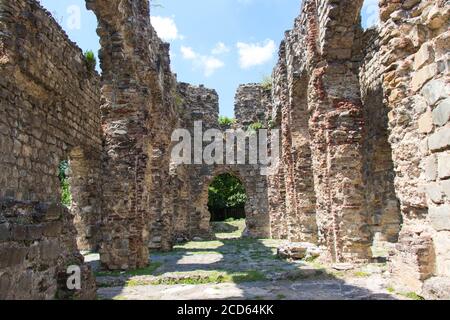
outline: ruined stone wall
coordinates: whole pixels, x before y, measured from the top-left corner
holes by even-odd
[[[447,191],[448,135],[446,129],[449,120],[448,103],[448,72],[449,68],[448,43],[448,22],[449,6],[447,1],[380,1],[382,23],[378,28],[362,32],[360,25],[360,12],[362,1],[307,1],[303,3],[300,16],[296,20],[293,30],[288,32],[280,48],[280,59],[274,71],[273,104],[268,111],[282,131],[283,151],[279,173],[284,171],[284,180],[277,175],[269,178],[269,210],[274,237],[288,237],[291,228],[279,222],[295,218],[295,198],[301,193],[289,191],[295,189],[295,176],[301,169],[295,165],[302,162],[308,164],[308,154],[303,158],[292,157],[302,140],[295,140],[294,131],[309,128],[313,182],[316,199],[315,208],[319,242],[326,250],[328,258],[337,261],[358,261],[371,259],[370,245],[377,240],[398,242],[390,257],[391,273],[397,284],[434,297],[444,296],[448,288],[448,251],[449,245]],[[295,118],[295,96],[306,112],[298,113],[299,117]],[[297,230],[303,229],[303,222],[299,220],[290,226]],[[275,188],[282,188],[287,191],[284,195]],[[281,212],[284,203],[286,213]],[[306,91],[307,99],[302,99]]]
[[[280,62],[274,73],[274,105],[280,104],[281,114],[281,125],[283,141],[283,152],[282,159],[285,170],[286,208],[287,217],[292,220],[287,231],[293,239],[314,241],[317,236],[320,243],[326,247],[331,259],[335,261],[369,259],[371,236],[368,227],[368,215],[364,190],[364,152],[363,147],[364,123],[360,93],[357,57],[360,53],[360,48],[355,40],[360,33],[358,5],[362,1],[345,1],[338,4],[332,4],[328,1],[305,1],[300,15],[296,20],[293,30],[287,33],[280,57]]]
[[[99,105],[99,83],[97,74],[89,69],[80,49],[70,41],[54,19],[36,1],[28,0],[2,1],[0,5],[0,97],[0,252],[0,294],[2,298],[38,298],[47,299],[54,298],[66,281],[65,268],[73,263],[82,267],[83,279],[82,290],[73,294],[79,297],[93,297],[94,287],[90,270],[85,266],[77,248],[74,221],[78,230],[78,245],[85,248],[94,248],[97,244],[97,226],[102,203],[97,194],[101,188],[100,174],[101,136]],[[72,212],[59,206],[61,195],[58,167],[61,161],[69,159],[72,165],[72,184],[73,201]]]
[[[284,161],[280,161],[273,175],[268,176],[268,193],[269,211],[272,237],[276,239],[288,239],[289,235],[288,226],[289,216],[286,209],[286,193]],[[279,51],[279,60],[273,71],[272,79],[273,83],[272,88],[272,101],[266,113],[266,117],[272,119],[273,123],[273,129],[281,130],[281,126],[283,122],[282,115],[282,107],[286,104],[287,90],[286,48],[286,42],[282,41]],[[282,149],[286,150],[286,144],[282,142]],[[282,159],[285,157],[282,154]]]
[[[208,89],[203,86],[193,86],[186,83],[179,83],[177,87],[178,97],[178,109],[181,117],[180,128],[189,130],[191,138],[191,161],[192,165],[185,165],[177,167],[178,173],[177,178],[183,177],[183,182],[180,191],[183,195],[182,198],[185,199],[183,211],[178,211],[175,226],[175,238],[193,239],[195,237],[209,238],[211,236],[210,223],[210,214],[207,207],[208,197],[208,190],[204,188],[205,176],[212,166],[205,164],[194,164],[194,123],[201,121],[202,129],[199,133],[202,134],[207,130],[212,129],[219,129],[219,98],[215,90]],[[202,143],[205,147],[208,143]]]
[[[88,8],[94,11],[98,19],[98,33],[100,37],[101,47],[100,57],[102,70],[102,122],[105,138],[105,156],[104,169],[110,178],[104,187],[103,232],[101,255],[102,265],[109,269],[123,269],[143,267],[148,264],[148,245],[151,231],[153,237],[160,236],[160,247],[164,250],[171,249],[173,228],[173,191],[170,181],[170,135],[178,120],[175,110],[176,79],[170,70],[169,46],[160,40],[150,23],[149,2],[144,0],[130,2],[117,0],[113,1],[89,0],[87,4]]]
[[[269,237],[270,231],[267,211],[268,207],[267,198],[266,178],[260,174],[260,168],[258,164],[231,164],[226,162],[226,139],[224,135],[227,128],[221,128],[218,121],[219,113],[219,99],[215,90],[180,83],[178,87],[179,105],[178,109],[182,119],[180,123],[181,128],[188,129],[193,140],[194,136],[194,122],[202,121],[202,130],[196,134],[202,134],[211,129],[219,130],[216,138],[224,140],[223,158],[217,163],[213,164],[201,163],[195,163],[194,155],[192,151],[192,165],[179,166],[177,170],[184,182],[183,191],[189,193],[186,211],[177,213],[176,234],[178,238],[192,238],[197,237],[206,238],[211,237],[210,222],[210,214],[207,206],[208,200],[208,189],[214,178],[223,173],[233,174],[240,179],[246,190],[248,200],[245,207],[247,228],[247,235],[255,237]],[[269,95],[263,93],[260,87],[256,85],[248,85],[242,87],[251,88],[252,92],[241,95],[239,92],[236,96],[236,108],[255,108],[265,113],[265,103],[269,102]],[[235,129],[241,128],[242,119],[238,117]],[[212,142],[202,141],[203,149]],[[250,94],[254,92],[259,94],[255,97]],[[195,143],[192,139],[192,149]]]
[[[361,89],[361,98],[363,105],[363,112],[366,125],[365,130],[365,146],[364,171],[366,182],[366,199],[370,216],[369,224],[375,241],[387,241],[392,243],[397,242],[401,221],[399,203],[395,193],[394,182],[395,175],[393,166],[391,145],[388,140],[388,107],[383,100],[384,96],[382,87],[383,71],[381,64],[379,29],[374,28],[366,31],[362,38],[363,57],[359,73]]]
[[[397,286],[409,288],[421,292],[425,280],[425,296],[441,297],[444,292],[450,292],[449,268],[450,228],[449,183],[449,149],[450,145],[449,100],[449,15],[450,6],[448,1],[431,1],[425,0],[412,2],[380,1],[381,10],[380,57],[384,70],[383,85],[385,102],[389,107],[389,140],[392,146],[395,174],[395,185],[396,193],[401,205],[403,223],[398,242],[392,254],[390,263],[392,276]]]
[[[264,125],[266,122],[266,111],[270,96],[267,92],[260,84],[253,83],[251,84],[244,84],[239,86],[236,92],[235,99],[235,116],[238,126],[245,129],[249,126],[253,124],[259,123]]]

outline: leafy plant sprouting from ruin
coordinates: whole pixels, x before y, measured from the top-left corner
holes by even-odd
[[[174,100],[176,108],[179,109],[182,107],[185,101],[184,100],[178,93],[174,93]]]
[[[60,181],[61,187],[61,202],[64,206],[69,207],[71,206],[72,200],[72,196],[70,190],[69,177],[68,179],[67,172],[69,168],[69,164],[67,160],[65,160],[60,163],[59,168],[59,172],[58,176]]]
[[[222,174],[215,178],[211,184],[209,188],[208,206],[210,210],[219,209],[244,208],[245,204],[247,200],[247,196],[244,187],[241,182],[238,178],[230,174]]]
[[[260,84],[261,85],[263,89],[268,91],[272,89],[272,85],[273,81],[271,76],[266,76],[268,75],[264,76]]]
[[[220,116],[218,122],[219,120],[219,125],[224,126],[231,126],[236,123],[236,120],[234,118],[230,118],[225,116]]]
[[[270,116],[267,122],[269,130],[270,129],[274,129],[276,127],[276,123]]]
[[[251,124],[250,124],[247,130],[250,133],[255,133],[259,130],[264,128],[264,125],[260,122],[256,122]]]
[[[85,52],[84,55],[85,56],[88,68],[90,71],[94,71],[96,67],[97,61],[94,52],[91,50],[89,50]]]

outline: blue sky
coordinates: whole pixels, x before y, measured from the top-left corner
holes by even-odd
[[[200,84],[217,90],[220,100],[220,114],[232,117],[234,112],[234,95],[239,84],[261,81],[265,76],[270,75],[277,59],[279,45],[284,36],[284,32],[292,27],[295,19],[300,10],[301,0],[160,0],[151,2],[158,5],[151,7],[152,22],[160,37],[171,44],[172,71],[178,74],[178,81]],[[66,31],[71,39],[85,51],[92,50],[97,54],[99,47],[99,41],[96,32],[97,21],[94,14],[86,10],[84,0],[40,0],[41,4],[49,10]],[[377,22],[377,0],[366,0],[362,14],[364,28]]]

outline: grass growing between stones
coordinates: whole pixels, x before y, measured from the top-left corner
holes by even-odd
[[[148,267],[135,270],[125,271],[99,271],[95,273],[95,276],[99,277],[110,276],[136,276],[151,275],[163,264],[160,262],[151,262]]]
[[[192,241],[182,245],[175,245],[173,249],[175,253],[181,251],[187,251],[190,249],[195,249],[197,250],[202,249],[202,250],[206,249],[215,250],[213,249],[218,249],[223,246],[224,246],[224,242],[222,241]]]
[[[211,225],[217,239],[236,239],[241,238],[246,226],[245,219],[239,219],[237,220],[231,219],[224,222],[212,222]]]
[[[409,292],[404,294],[402,294],[406,297],[413,300],[424,300],[426,299],[414,292]]]
[[[195,273],[173,273],[167,276],[151,279],[131,279],[126,282],[126,286],[130,287],[134,286],[157,285],[194,285],[207,284],[232,283],[253,282],[266,280],[266,278],[262,272],[250,270],[249,271],[235,272],[219,272],[215,271],[209,272],[200,271]]]
[[[357,271],[353,273],[353,276],[360,278],[364,278],[372,276],[371,275],[370,273],[362,271]]]

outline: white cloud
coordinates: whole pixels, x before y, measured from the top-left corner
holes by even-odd
[[[262,43],[248,43],[238,42],[236,45],[239,51],[240,60],[240,64],[241,68],[246,69],[259,65],[263,64],[271,60],[276,50],[275,41],[268,39]]]
[[[197,54],[193,51],[194,50],[190,47],[181,46],[181,52],[184,59],[189,60],[195,59],[197,56]]]
[[[191,60],[195,69],[200,69],[206,77],[212,76],[217,70],[225,66],[224,62],[217,58],[212,56],[208,56],[197,54],[191,47],[181,46],[180,50],[183,58],[186,60]]]
[[[169,17],[153,16],[151,18],[151,22],[157,33],[159,37],[165,41],[170,41],[179,39],[183,39],[183,36],[179,34],[179,32],[175,22],[173,18]]]
[[[217,70],[225,66],[224,62],[218,59],[213,57],[205,56],[206,57],[201,57],[201,65],[203,66],[204,70],[204,75],[207,77],[211,76]]]
[[[230,52],[230,48],[226,46],[223,42],[218,42],[215,47],[211,51],[213,55],[218,55]]]

